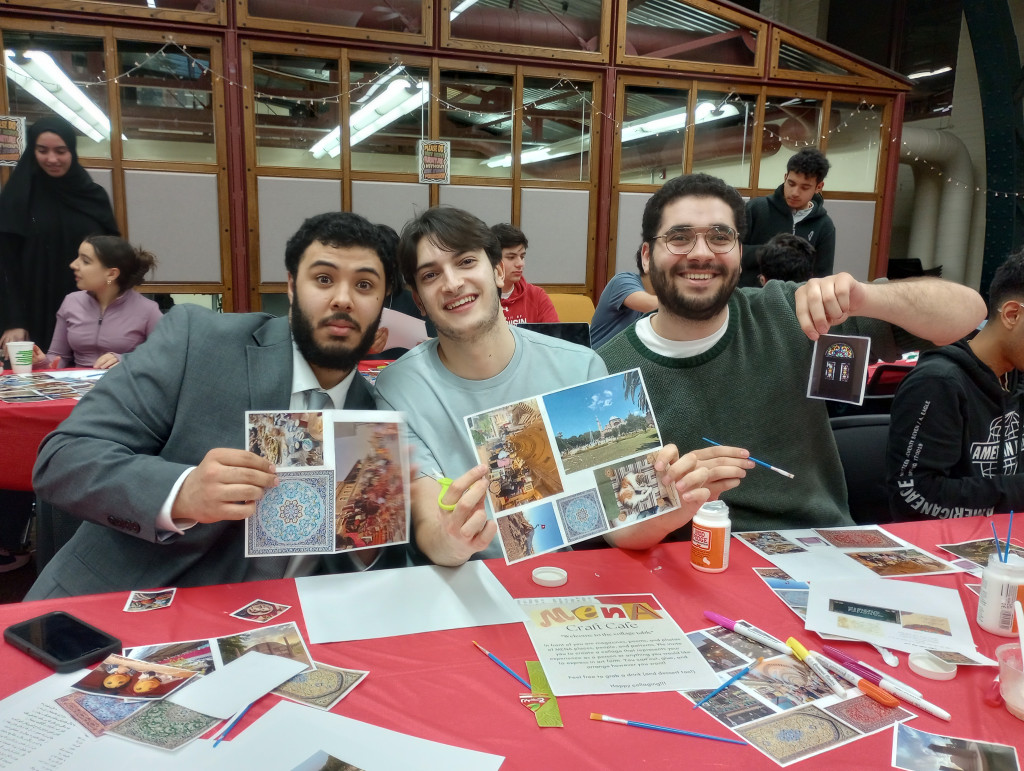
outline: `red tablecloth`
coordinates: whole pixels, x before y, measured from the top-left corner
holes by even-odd
[[[591,712],[734,738],[730,732],[676,693],[624,694],[559,699],[565,728],[537,728],[533,715],[518,702],[519,685],[472,646],[474,638],[522,674],[535,654],[523,625],[513,624],[374,640],[310,646],[316,661],[370,671],[370,676],[333,710],[343,715],[424,738],[506,756],[503,769],[515,769],[772,768],[776,766],[751,748],[590,721]],[[554,554],[508,567],[496,560],[488,564],[514,597],[557,596],[653,592],[685,631],[708,627],[702,612],[710,608],[733,618],[744,618],[784,639],[793,634],[820,651],[821,641],[771,594],[750,568],[767,564],[744,546],[734,542],[730,569],[720,574],[701,574],[688,566],[689,544],[666,544],[644,553],[601,550]],[[0,606],[0,627],[55,609],[65,609],[120,637],[126,646],[193,639],[248,630],[252,626],[227,614],[257,597],[293,606],[279,621],[293,620],[305,629],[293,580],[180,590],[171,608],[145,613],[123,614],[126,593]],[[922,691],[926,698],[953,713],[951,724],[908,706],[919,715],[910,725],[927,731],[1024,747],[1024,724],[1003,709],[986,707],[981,700],[996,671],[989,667],[962,667],[952,682],[928,681],[912,673],[900,653],[901,666],[892,674]],[[892,731],[887,730],[801,762],[799,768],[858,769],[890,766]],[[991,537],[988,518],[891,525],[892,532],[939,555],[933,544]],[[6,644],[0,647],[0,695],[5,696],[50,674],[47,668]],[[976,580],[961,573],[918,580],[958,590],[980,651],[989,655],[1006,639],[981,631],[974,623],[978,598],[963,586]],[[554,590],[532,584],[531,569],[541,564],[557,564],[569,571],[569,584]],[[866,662],[886,669],[875,650],[862,643],[837,644]],[[247,726],[278,700],[267,695],[244,718]],[[994,519],[1004,534],[1007,516]]]
[[[78,401],[73,399],[62,399],[50,401],[15,403],[0,402],[0,489],[21,490],[31,490],[32,471],[38,447],[43,438],[68,416]]]

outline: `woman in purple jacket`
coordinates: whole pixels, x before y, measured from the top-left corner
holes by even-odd
[[[57,313],[56,326],[49,350],[45,356],[38,349],[33,364],[44,366],[74,366],[107,369],[119,363],[121,355],[132,351],[148,337],[162,316],[157,304],[134,290],[157,262],[151,253],[133,247],[129,242],[115,236],[99,235],[87,237],[80,246],[77,258],[70,264],[79,291],[67,295]]]

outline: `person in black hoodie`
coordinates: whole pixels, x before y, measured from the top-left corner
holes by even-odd
[[[825,210],[821,193],[830,164],[824,155],[815,148],[804,148],[789,159],[783,183],[770,196],[751,198],[746,205],[748,228],[743,244],[740,287],[756,287],[760,285],[758,279],[758,255],[771,237],[780,233],[789,233],[802,237],[815,248],[816,258],[813,267],[813,276],[822,277],[832,274],[835,254],[835,226]]]
[[[990,286],[988,322],[976,336],[923,354],[913,372],[901,383],[893,402],[887,454],[887,480],[891,509],[896,520],[982,516],[1024,507],[1024,473],[1019,469],[1022,369],[1024,365],[1024,249],[1010,256],[997,271]]]

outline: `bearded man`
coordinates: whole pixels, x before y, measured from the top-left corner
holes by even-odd
[[[330,408],[374,409],[373,394],[355,366],[373,344],[385,298],[402,287],[395,257],[377,227],[356,214],[332,212],[308,218],[286,245],[285,260],[288,276],[289,318],[276,318],[264,313],[217,314],[193,305],[179,305],[162,320],[148,340],[103,377],[63,423],[41,444],[33,479],[39,498],[84,521],[73,537],[45,567],[26,599],[35,599],[163,586],[183,587],[274,578],[326,570],[332,572],[406,564],[404,547],[392,547],[367,557],[334,554],[324,558],[244,557],[244,520],[252,515],[265,490],[278,484],[273,463],[245,449],[245,411],[304,412]]]
[[[936,279],[917,279],[879,284],[861,283],[844,273],[800,283],[771,282],[762,289],[737,288],[741,269],[740,246],[745,227],[744,201],[738,192],[724,181],[703,173],[670,179],[646,204],[642,222],[642,259],[658,299],[658,311],[635,322],[598,350],[611,373],[640,368],[665,442],[692,449],[672,465],[708,469],[707,486],[729,504],[734,531],[852,525],[842,469],[823,400],[806,398],[814,342],[821,334],[862,335],[872,338],[872,355],[891,361],[905,350],[951,343],[974,329],[987,312],[979,295],[972,289]],[[649,519],[616,535],[615,545],[642,549],[668,538],[689,537],[677,516]],[[795,474],[793,480],[754,466],[750,453]],[[701,437],[709,437],[728,446],[707,448]]]

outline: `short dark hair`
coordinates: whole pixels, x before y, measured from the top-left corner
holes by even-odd
[[[695,173],[674,178],[665,183],[646,203],[642,220],[642,237],[651,249],[661,223],[664,207],[681,197],[712,197],[720,199],[731,207],[733,211],[735,226],[739,240],[744,237],[746,229],[745,203],[737,190],[719,178],[703,173]]]
[[[794,172],[809,177],[814,177],[819,184],[824,181],[830,168],[830,164],[825,155],[815,148],[804,148],[790,157],[787,163],[787,173]]]
[[[989,320],[993,319],[998,315],[1001,308],[1007,300],[1015,299],[1024,301],[1024,248],[1012,254],[998,267],[990,284],[988,301],[989,305]]]
[[[402,273],[409,286],[415,289],[415,279],[417,264],[417,247],[422,238],[427,238],[436,246],[444,250],[460,253],[483,249],[493,267],[501,263],[501,248],[497,237],[483,221],[469,212],[451,206],[438,206],[427,209],[407,223],[403,229],[398,248],[398,258]]]
[[[147,273],[156,265],[156,257],[151,253],[135,246],[118,236],[106,235],[93,235],[85,238],[84,242],[92,246],[98,260],[106,268],[116,268],[120,271],[116,280],[119,290],[123,292],[143,283]]]
[[[758,256],[758,271],[766,280],[775,279],[786,281],[803,282],[809,280],[813,274],[813,266],[816,252],[815,247],[802,237],[787,233],[774,235],[761,250]]]
[[[295,234],[287,242],[285,249],[285,267],[290,276],[296,276],[302,255],[312,243],[318,242],[331,247],[362,247],[374,251],[382,262],[385,272],[385,288],[387,296],[398,293],[402,286],[393,250],[378,226],[371,223],[362,216],[349,212],[327,212],[306,219]]]
[[[529,247],[528,240],[522,230],[508,223],[501,223],[492,226],[491,230],[498,239],[501,250],[518,246]]]

